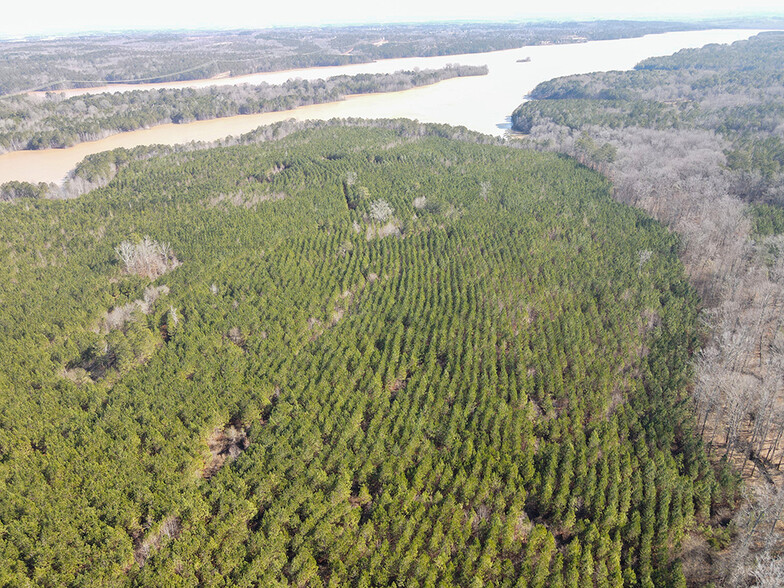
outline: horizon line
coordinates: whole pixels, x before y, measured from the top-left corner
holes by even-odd
[[[437,25],[466,25],[471,24],[502,25],[569,24],[612,22],[635,23],[661,23],[684,24],[735,22],[754,19],[779,20],[784,24],[784,11],[780,12],[764,12],[682,16],[657,16],[573,18],[541,17],[500,19],[477,19],[473,18],[461,19],[393,21],[350,21],[298,24],[284,24],[255,27],[213,26],[209,25],[179,28],[166,26],[150,28],[146,27],[79,29],[23,34],[0,33],[0,41],[43,40],[72,37],[127,34],[128,33],[150,34],[157,33],[190,33],[263,31],[311,29],[383,27]],[[731,28],[741,28],[740,24]]]

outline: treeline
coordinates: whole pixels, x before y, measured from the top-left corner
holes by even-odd
[[[293,133],[282,141],[166,154],[119,153],[92,168],[120,168],[109,185],[73,200],[30,199],[0,206],[0,543],[0,583],[45,585],[556,586],[683,586],[681,550],[685,533],[699,525],[713,530],[713,517],[737,499],[733,476],[715,477],[695,432],[687,389],[698,338],[695,292],[686,283],[675,236],[641,212],[613,201],[607,180],[568,158],[435,137],[462,130],[392,121],[393,129],[324,127]]]
[[[45,99],[19,95],[0,100],[0,150],[63,148],[85,141],[95,140],[109,135],[167,123],[181,123],[240,115],[292,109],[300,106],[341,100],[347,95],[404,90],[462,76],[487,75],[487,66],[450,65],[437,70],[400,71],[390,74],[360,74],[352,76],[337,76],[322,80],[290,80],[280,85],[245,85],[204,88],[165,89],[79,96],[65,99],[52,92]]]
[[[207,78],[228,73],[234,75],[299,68],[370,62],[377,59],[474,53],[514,48],[545,43],[568,43],[596,39],[611,39],[680,30],[691,30],[724,26],[752,26],[747,22],[723,22],[681,23],[673,22],[598,21],[594,22],[505,24],[422,24],[281,29],[255,31],[138,33],[117,35],[91,35],[42,40],[0,41],[0,95],[28,91],[98,86],[113,83],[167,82]]]
[[[780,70],[784,52],[784,33],[768,33],[727,46],[712,45],[642,62],[634,72],[613,72],[553,80],[539,86],[533,95],[540,98],[519,106],[514,115],[516,127],[526,133],[522,143],[541,149],[564,151],[613,178],[615,198],[646,210],[678,232],[683,238],[682,258],[704,305],[702,317],[708,329],[697,367],[693,400],[700,429],[714,463],[730,464],[748,481],[743,505],[728,522],[723,540],[707,537],[714,547],[723,548],[734,535],[732,546],[719,557],[706,550],[694,558],[689,579],[697,586],[712,580],[726,586],[780,585],[784,578],[784,560],[780,556],[784,541],[778,521],[784,511],[784,369],[784,346],[781,309],[784,304],[784,208],[784,135],[784,76]]]
[[[464,127],[437,123],[423,123],[405,118],[391,119],[334,118],[326,121],[318,120],[300,121],[290,119],[263,126],[239,136],[232,136],[209,142],[194,142],[172,145],[144,145],[129,149],[121,148],[89,155],[70,172],[62,185],[13,181],[0,184],[0,201],[11,201],[28,198],[69,199],[83,195],[96,188],[106,186],[120,170],[134,162],[161,156],[207,149],[240,145],[249,145],[282,139],[291,134],[305,130],[343,127],[384,129],[392,132],[402,138],[419,139],[423,137],[436,137],[484,145],[508,145],[503,138],[480,133]]]
[[[513,127],[520,132],[530,133],[534,127],[551,123],[574,131],[592,126],[617,130],[633,127],[660,130],[704,130],[717,133],[731,144],[726,151],[728,168],[739,172],[740,189],[747,200],[784,205],[781,170],[784,166],[784,141],[781,130],[784,119],[784,74],[780,66],[784,58],[784,33],[763,33],[747,41],[740,41],[730,45],[710,45],[702,49],[683,50],[670,57],[653,58],[641,62],[630,72],[612,72],[560,78],[541,83],[531,94],[532,101],[524,103],[513,113]]]

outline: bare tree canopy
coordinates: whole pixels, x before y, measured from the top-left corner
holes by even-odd
[[[153,280],[177,266],[179,262],[168,244],[152,240],[149,236],[145,236],[142,240],[137,243],[126,241],[121,242],[115,249],[116,255],[123,265],[126,272],[149,278]]]

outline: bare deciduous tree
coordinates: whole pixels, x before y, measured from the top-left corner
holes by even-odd
[[[382,199],[379,199],[370,204],[370,215],[372,219],[379,222],[383,222],[390,218],[393,214],[394,210],[388,202]]]
[[[756,559],[756,566],[751,573],[755,581],[755,585],[761,588],[779,588],[784,585],[784,560],[780,557],[774,558],[768,554],[764,554]]]
[[[115,249],[117,256],[124,266],[126,272],[146,277],[153,280],[177,266],[179,263],[170,246],[165,243],[160,243],[146,236],[140,242],[134,243],[127,241],[121,242]]]
[[[424,196],[418,196],[420,197],[416,197],[413,201],[413,207],[419,210],[424,208],[427,204],[427,198]]]

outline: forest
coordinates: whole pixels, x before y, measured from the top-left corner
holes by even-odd
[[[540,84],[531,94],[531,101],[523,103],[513,114],[514,128],[522,133],[531,133],[534,126],[558,125],[573,132],[594,127],[617,131],[642,128],[660,131],[708,131],[729,143],[725,150],[727,168],[738,173],[744,185],[738,187],[744,200],[784,205],[781,176],[784,165],[784,143],[780,134],[784,120],[784,99],[781,94],[784,78],[780,65],[784,60],[784,33],[764,33],[749,40],[727,45],[712,45],[696,50],[683,50],[669,57],[647,59],[628,72],[610,72],[560,78]]]
[[[678,233],[682,240],[681,256],[691,282],[701,296],[701,322],[706,328],[702,349],[695,360],[696,372],[692,401],[699,429],[713,464],[728,464],[744,478],[743,500],[724,520],[727,542],[723,545],[693,545],[692,569],[686,574],[725,586],[784,585],[784,530],[778,520],[784,508],[784,385],[784,335],[781,310],[784,303],[784,190],[784,76],[780,67],[784,56],[784,33],[764,33],[729,46],[711,45],[641,62],[632,72],[610,72],[556,79],[541,84],[513,115],[521,146],[569,154],[612,179],[615,199],[643,209]]]
[[[55,93],[47,93],[45,99],[27,94],[0,98],[0,151],[28,149],[65,148],[80,142],[96,140],[114,134],[167,123],[182,123],[240,115],[292,109],[300,106],[340,100],[351,94],[400,91],[457,77],[487,75],[487,66],[468,66],[455,64],[436,70],[401,71],[390,74],[366,74],[334,76],[325,80],[311,80],[293,79],[279,85],[262,84],[258,85],[218,86],[200,89],[192,88],[131,91],[79,96],[64,98]]]
[[[83,35],[42,39],[0,40],[0,95],[42,90],[98,86],[113,83],[166,82],[310,67],[365,63],[379,59],[476,53],[549,43],[570,43],[588,40],[625,38],[665,32],[733,26],[742,27],[772,25],[767,19],[744,19],[693,22],[617,21],[506,23],[440,23],[343,26],[214,32],[197,31]]]
[[[31,185],[5,186],[11,200],[0,205],[0,534],[0,585],[29,586],[686,586],[683,554],[694,534],[725,541],[720,516],[739,502],[739,480],[728,467],[714,467],[701,439],[689,386],[705,329],[698,320],[699,299],[680,262],[681,240],[646,213],[616,201],[608,179],[569,157],[490,144],[466,130],[402,121],[336,122],[261,130],[240,144],[203,149],[149,148],[93,156],[78,172],[87,182],[105,174],[104,185],[69,201],[46,198]]]

